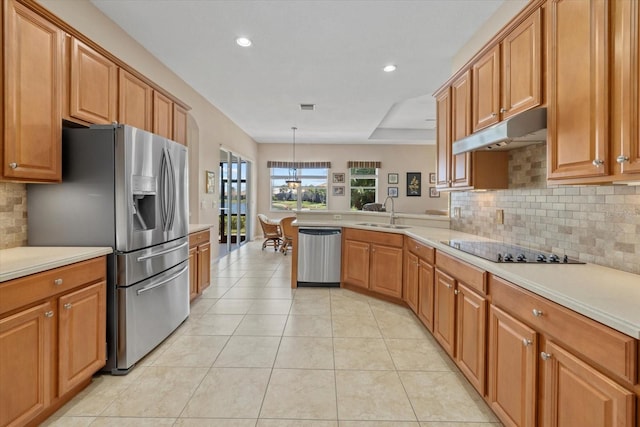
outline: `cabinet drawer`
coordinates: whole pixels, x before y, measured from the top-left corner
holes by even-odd
[[[424,244],[419,242],[413,238],[405,237],[405,243],[408,250],[416,255],[420,258],[426,261],[431,264],[435,264],[435,249]]]
[[[210,238],[210,230],[206,230],[202,231],[189,234],[189,246],[190,248],[201,244],[207,242],[209,242]]]
[[[106,264],[105,257],[99,257],[67,266],[13,280],[0,284],[0,315],[10,311],[39,301],[82,285],[88,284],[106,279]]]
[[[370,243],[375,243],[402,248],[403,246],[403,234],[370,231],[350,228],[344,228],[343,233],[345,239],[362,241]]]
[[[591,361],[613,374],[631,384],[635,384],[637,380],[636,374],[637,344],[636,340],[553,302],[529,292],[498,277],[490,275],[489,280],[489,289],[493,304],[506,310],[538,331],[554,338],[564,346],[577,352],[584,358]]]
[[[454,276],[457,280],[462,282],[468,286],[486,295],[486,271],[470,265],[444,253],[437,250],[436,255],[436,264],[439,269],[446,271]]]

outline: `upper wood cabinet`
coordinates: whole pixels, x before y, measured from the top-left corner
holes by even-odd
[[[436,168],[437,174],[436,186],[439,190],[446,189],[451,187],[451,145],[452,141],[451,136],[451,86],[447,86],[434,95],[436,99],[436,116],[437,156],[436,158],[437,164]]]
[[[2,148],[2,179],[7,180],[42,182],[61,181],[61,148],[63,65],[63,53],[64,33],[57,27],[23,5],[12,0],[3,1],[4,23],[3,45],[4,57],[4,95],[3,99],[4,121],[4,131]]]
[[[500,119],[499,115],[500,103],[500,44],[496,46],[475,62],[472,66],[473,94],[473,132],[477,131],[498,122]]]
[[[153,133],[167,138],[172,139],[173,135],[173,103],[171,99],[159,92],[155,91],[153,93]]]
[[[452,110],[451,130],[452,136],[452,142],[468,136],[472,131],[471,103],[472,95],[471,72],[467,71],[452,83],[451,88]],[[471,178],[471,153],[463,153],[455,155],[451,154],[451,158],[450,162],[451,166],[451,187],[468,187],[472,185]]]
[[[152,128],[153,98],[153,89],[149,85],[123,69],[119,69],[119,95],[118,122],[136,127],[151,132]]]
[[[173,106],[173,140],[186,146],[187,145],[187,110],[179,105],[174,103]]]
[[[117,65],[84,43],[74,37],[70,37],[69,84],[69,116],[71,120],[78,119],[91,124],[109,124],[117,120],[118,84],[118,69]]]

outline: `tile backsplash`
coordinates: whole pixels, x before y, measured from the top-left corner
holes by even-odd
[[[582,261],[640,274],[640,186],[613,185],[599,186],[546,186],[546,144],[541,144],[510,151],[509,169],[510,179],[508,190],[480,192],[451,192],[451,207],[461,207],[461,217],[451,219],[451,228],[493,239],[568,255]],[[496,218],[496,209],[504,210],[504,224],[497,224]]]
[[[26,185],[6,182],[0,182],[0,249],[5,249],[27,245],[27,216]]]

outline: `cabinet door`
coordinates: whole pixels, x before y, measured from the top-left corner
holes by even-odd
[[[176,104],[173,104],[173,140],[186,146],[187,144],[187,112],[188,111]]]
[[[55,361],[54,356],[55,347],[52,341],[55,328],[55,320],[53,306],[50,301],[36,306],[0,320],[0,426],[23,426],[49,405],[52,398],[52,368]]]
[[[634,393],[622,387],[553,342],[548,341],[545,346],[541,366],[541,372],[544,383],[544,392],[542,401],[543,427],[600,427],[604,426],[619,427],[635,427],[635,398]]]
[[[506,118],[539,105],[541,101],[541,76],[542,72],[541,53],[541,9],[537,9],[533,14],[507,35],[502,43],[502,100],[501,107],[502,119]]]
[[[198,254],[198,293],[202,293],[204,290],[210,286],[210,243],[205,243],[198,246],[197,250]]]
[[[403,299],[414,312],[418,312],[418,274],[419,266],[418,257],[412,253],[407,252],[405,258],[403,295]]]
[[[345,284],[357,286],[366,289],[369,287],[369,244],[362,242],[350,240],[345,240],[344,245],[344,253],[342,267],[342,279]]]
[[[119,68],[119,103],[118,122],[151,132],[152,131],[153,91],[149,85],[126,71]]]
[[[54,25],[15,1],[9,0],[4,2],[5,12],[4,47],[4,120],[2,177],[12,180],[43,181],[61,181],[61,163],[63,52],[64,33]]]
[[[433,332],[434,336],[448,353],[453,357],[455,348],[455,296],[454,292],[455,288],[455,279],[440,270],[436,268],[435,274],[434,309],[434,325]]]
[[[567,0],[550,0],[549,5],[548,40],[549,51],[548,60],[548,107],[547,166],[549,179],[593,177],[605,176],[609,174],[608,149],[608,62],[608,14],[609,2],[602,0],[583,1]]]
[[[383,245],[371,244],[370,273],[370,289],[377,292],[398,298],[402,298],[402,265],[403,249]]]
[[[189,274],[190,296],[190,302],[198,296],[198,273],[199,275],[198,260],[197,247],[194,246],[189,249]]]
[[[79,119],[92,124],[109,124],[117,120],[118,72],[118,66],[93,49],[75,38],[71,38],[71,46],[69,94],[69,115],[73,118]]]
[[[471,71],[469,70],[452,83],[451,91],[452,105],[452,121],[451,125],[452,133],[451,144],[458,140],[467,136],[472,133],[471,100]],[[465,187],[470,186],[471,162],[470,153],[464,153],[456,155],[451,154],[451,185],[454,187]]]
[[[486,333],[486,325],[487,303],[485,298],[473,292],[462,283],[458,282],[456,305],[456,359],[457,364],[473,386],[483,395],[485,391]]]
[[[418,316],[423,323],[429,330],[433,332],[434,308],[434,268],[432,265],[421,259],[419,263],[418,279],[419,285],[419,293]]]
[[[536,332],[498,308],[492,305],[489,314],[489,339],[488,388],[487,393],[490,405],[506,427],[536,427],[536,381],[537,371],[536,367],[537,347]]]
[[[500,95],[500,45],[497,45],[472,65],[472,110],[473,130],[474,132],[489,126],[499,121]]]
[[[59,323],[59,394],[62,395],[91,376],[105,365],[106,355],[106,282],[103,281],[86,287],[59,298],[58,309],[60,314]]]
[[[153,95],[153,133],[167,138],[172,140],[173,134],[173,103],[169,98],[154,90]]]
[[[437,179],[436,184],[437,188],[445,188],[450,187],[451,183],[451,134],[451,90],[449,86],[443,91],[436,95],[436,115],[437,137]]]

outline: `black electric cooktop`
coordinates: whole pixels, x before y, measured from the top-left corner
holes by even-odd
[[[451,240],[441,242],[451,247],[472,255],[480,257],[498,263],[525,263],[548,264],[584,264],[583,262],[570,258],[565,255],[558,255],[547,252],[506,243],[491,241],[478,241]]]

